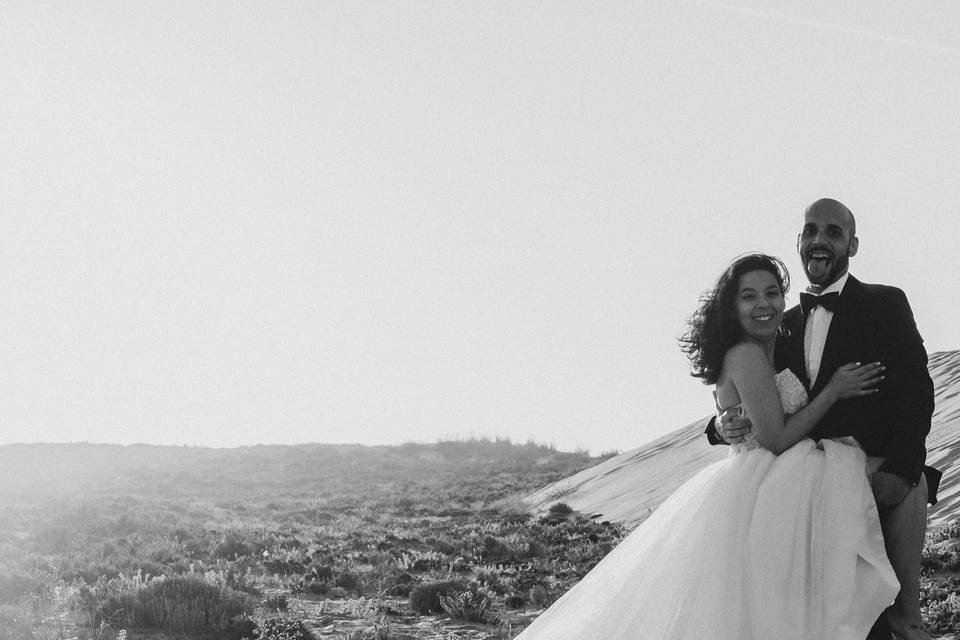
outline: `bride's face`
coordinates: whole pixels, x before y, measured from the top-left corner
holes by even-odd
[[[758,341],[765,342],[775,338],[782,319],[785,307],[784,297],[774,275],[766,270],[758,270],[745,273],[740,278],[734,305],[734,312],[742,328],[747,336]]]

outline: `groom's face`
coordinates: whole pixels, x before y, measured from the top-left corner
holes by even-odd
[[[816,206],[806,210],[804,226],[798,240],[798,248],[804,271],[810,283],[822,287],[828,286],[848,271],[849,258],[855,255],[858,247],[858,240],[853,234],[852,221],[847,211],[831,206]]]

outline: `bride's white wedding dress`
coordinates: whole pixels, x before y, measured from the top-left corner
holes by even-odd
[[[877,510],[865,473],[865,453],[852,441],[805,439],[777,457],[752,439],[732,447],[728,457],[704,469],[684,484],[586,576],[517,637],[522,640],[864,640],[876,619],[895,597],[900,587],[886,556]],[[776,377],[785,412],[794,413],[807,402],[807,391],[793,373],[786,369]]]

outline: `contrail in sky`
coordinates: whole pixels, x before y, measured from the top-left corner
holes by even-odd
[[[891,44],[918,49],[960,57],[960,50],[940,45],[920,42],[894,37],[871,31],[827,23],[823,23],[747,6],[734,5],[714,0],[696,0],[701,4],[705,4],[775,20],[787,22],[797,25],[847,34]]]

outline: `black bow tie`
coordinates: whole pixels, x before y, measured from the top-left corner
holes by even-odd
[[[837,291],[821,295],[812,294],[804,292],[800,294],[800,304],[803,315],[805,316],[813,309],[817,306],[821,306],[828,311],[835,312],[838,307],[840,295]]]

